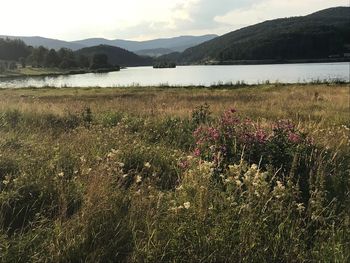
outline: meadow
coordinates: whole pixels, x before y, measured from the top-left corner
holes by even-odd
[[[25,88],[0,90],[0,262],[350,262],[350,120],[349,116],[350,88],[348,84],[321,84],[271,84],[252,86],[242,85],[205,88],[138,87],[122,88]]]

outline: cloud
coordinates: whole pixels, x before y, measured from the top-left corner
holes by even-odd
[[[5,25],[0,30],[0,35],[37,35],[68,40],[75,40],[83,38],[94,37],[137,39],[146,39],[191,34],[196,35],[212,33],[222,34],[244,26],[279,17],[288,16],[304,15],[328,7],[348,4],[348,0],[146,0],[59,0],[15,0],[7,1],[3,0],[1,4],[0,24]]]
[[[255,2],[252,0],[215,0],[217,1],[209,0],[200,0],[193,5],[189,11],[190,17],[192,17],[193,21],[191,25],[193,29],[212,28],[219,25],[224,23],[215,20],[215,17],[224,15],[228,13],[233,10],[243,8],[248,8]]]

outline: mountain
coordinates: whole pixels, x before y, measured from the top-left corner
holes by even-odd
[[[337,7],[320,11],[307,16],[286,18],[267,21],[237,30],[190,48],[177,55],[177,61],[185,63],[206,63],[211,61],[222,62],[242,60],[277,60],[300,59],[313,59],[343,56],[346,48],[350,43],[350,7]]]
[[[57,50],[63,47],[68,48],[73,50],[77,50],[85,47],[86,46],[80,44],[71,42],[54,39],[47,38],[36,36],[32,37],[16,36],[0,36],[0,38],[20,39],[21,40],[27,45],[35,47],[42,46],[43,46],[50,49],[55,49]]]
[[[68,48],[74,51],[87,47],[91,47],[101,45],[106,45],[118,47],[134,52],[139,51],[140,54],[157,56],[174,52],[181,52],[186,49],[217,37],[217,35],[205,35],[201,36],[184,36],[169,38],[157,39],[145,41],[136,41],[116,39],[114,40],[110,40],[102,38],[91,38],[72,42],[34,36],[35,37],[12,36],[0,36],[0,38],[21,39],[28,45],[36,47],[41,46],[52,49]]]
[[[105,45],[115,46],[126,49],[133,52],[142,50],[157,49],[161,48],[164,49],[168,49],[172,52],[176,51],[181,52],[188,48],[199,44],[217,37],[217,35],[206,35],[202,36],[182,36],[178,37],[157,39],[145,41],[135,41],[115,39],[116,40],[111,40],[100,38],[93,38],[77,41],[71,42],[73,43],[89,47],[90,46],[94,46],[102,44]]]
[[[140,56],[144,56],[157,57],[167,54],[173,53],[174,51],[170,49],[162,48],[158,48],[154,49],[148,49],[135,51],[136,54]]]
[[[117,47],[105,45],[99,45],[97,46],[89,47],[81,49],[75,52],[78,55],[84,55],[91,58],[96,54],[103,54],[107,55],[109,63],[113,65],[124,66],[141,66],[152,65],[153,61],[150,57],[142,57],[135,54],[124,49]]]

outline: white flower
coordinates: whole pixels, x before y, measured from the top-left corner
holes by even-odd
[[[141,183],[142,181],[142,176],[138,175],[136,178],[136,183]]]
[[[284,190],[285,189],[285,185],[284,187],[283,184],[279,181],[277,181],[277,187],[276,185],[277,189]]]
[[[178,191],[183,190],[183,186],[181,185],[178,187],[176,187],[177,192]]]
[[[5,185],[9,184],[9,181],[8,180],[4,180],[1,182]]]
[[[258,166],[256,164],[252,164],[251,169],[256,170],[258,170]]]
[[[61,172],[59,173],[58,174],[59,177],[64,177],[64,172]]]
[[[190,202],[185,202],[183,205],[185,209],[189,209],[190,207]]]
[[[297,210],[300,212],[302,212],[305,208],[303,203],[298,203],[297,206]]]
[[[147,162],[143,165],[147,168],[150,168],[151,166],[152,165],[148,162]]]

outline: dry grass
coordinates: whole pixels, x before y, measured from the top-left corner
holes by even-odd
[[[243,114],[255,118],[261,117],[268,119],[290,118],[296,120],[322,122],[332,121],[341,123],[346,121],[349,108],[349,86],[345,85],[293,85],[283,86],[270,85],[263,86],[248,87],[237,89],[160,88],[131,88],[127,89],[117,88],[91,88],[36,89],[0,90],[0,110],[11,108],[16,108],[22,111],[44,112],[51,112],[57,114],[61,114],[68,111],[74,112],[88,106],[96,113],[108,111],[120,111],[144,115],[153,114],[159,116],[171,115],[182,116],[188,116],[195,106],[207,103],[211,106],[211,111],[215,114],[219,113],[228,108],[235,107]]]

